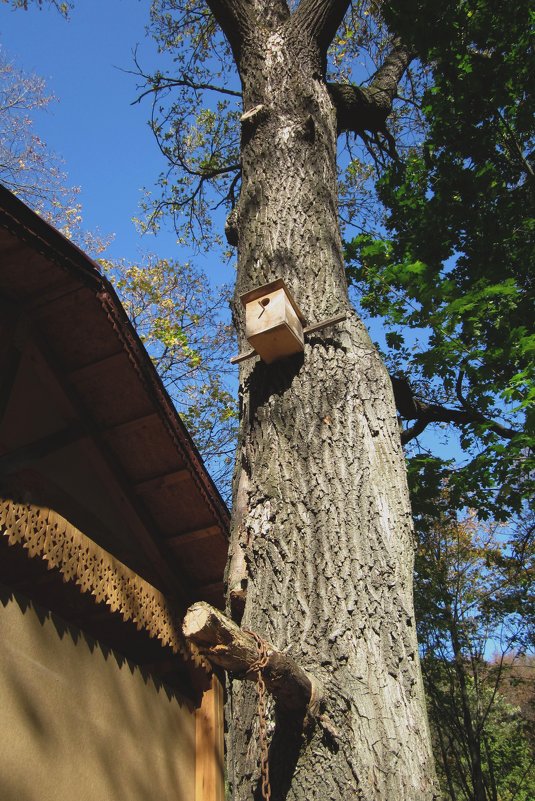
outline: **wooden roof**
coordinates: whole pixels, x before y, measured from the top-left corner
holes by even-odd
[[[0,482],[39,487],[49,468],[59,475],[59,462],[78,465],[82,477],[84,465],[91,464],[91,473],[113,496],[114,511],[119,507],[121,526],[112,526],[99,511],[98,491],[94,489],[95,504],[78,504],[62,495],[59,510],[105,548],[167,595],[178,600],[182,607],[199,598],[221,606],[223,599],[223,572],[226,559],[229,513],[113,289],[90,258],[6,190],[0,186]]]

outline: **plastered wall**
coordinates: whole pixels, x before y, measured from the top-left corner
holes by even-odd
[[[66,624],[0,586],[0,801],[193,801],[195,792],[195,720],[193,710],[175,694],[156,685],[136,668]]]

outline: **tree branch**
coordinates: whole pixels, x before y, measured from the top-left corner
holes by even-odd
[[[207,0],[207,4],[226,37],[231,47],[236,63],[238,63],[242,44],[247,35],[251,32],[254,26],[254,22],[252,18],[251,5],[247,0]]]
[[[412,58],[412,54],[398,37],[393,42],[391,50],[367,87],[357,87],[351,84],[329,83],[328,88],[337,111],[338,132],[351,131],[361,135],[363,130],[386,133],[386,121],[392,110],[393,101],[396,96],[399,83]]]
[[[131,102],[131,105],[139,104],[147,96],[151,94],[157,95],[162,91],[180,87],[189,88],[195,92],[206,91],[212,91],[230,96],[241,97],[242,93],[238,91],[206,82],[202,82],[195,81],[185,73],[178,77],[169,76],[159,72],[154,75],[147,74],[141,67],[138,57],[137,46],[134,50],[133,59],[136,69],[132,70],[123,69],[122,72],[136,77],[142,79],[146,87],[136,99]]]
[[[451,423],[459,425],[476,424],[482,424],[504,439],[511,439],[519,432],[505,426],[498,422],[489,419],[477,411],[466,407],[462,409],[452,409],[439,404],[432,404],[424,402],[416,397],[408,381],[402,378],[391,376],[396,406],[401,417],[408,420],[416,420],[415,424],[402,432],[401,437],[402,444],[406,444],[420,434],[430,423],[439,422]]]
[[[291,25],[293,29],[307,35],[318,43],[321,52],[324,57],[343,19],[349,4],[350,0],[302,0],[292,16]]]
[[[402,446],[406,444],[421,434],[425,429],[430,421],[424,421],[420,420],[409,428],[402,430],[400,436]]]
[[[256,680],[255,664],[258,660],[258,648],[254,637],[228,618],[220,611],[203,602],[197,602],[187,610],[183,624],[183,632],[186,640],[193,642],[201,652],[213,663],[232,673],[235,679]],[[317,713],[322,695],[321,687],[317,681],[286,654],[276,650],[271,644],[267,643],[267,664],[263,671],[263,676],[268,690],[286,710],[296,713]]]
[[[337,118],[338,134],[348,131],[361,135],[365,131],[375,132],[384,130],[391,107],[383,107],[375,103],[369,89],[355,86],[351,84],[329,82],[327,86],[332,100],[336,108]]]
[[[218,93],[237,97],[241,97],[242,93],[237,91],[207,83],[196,83],[187,78],[180,79],[168,78],[163,76],[160,82],[142,92],[135,100],[131,102],[131,105],[139,104],[148,95],[157,93],[165,89],[169,89],[173,88],[182,87],[190,88],[196,91],[210,90]],[[139,73],[130,72],[138,76]]]
[[[373,77],[371,83],[367,89],[371,94],[378,105],[387,105],[391,108],[392,103],[397,94],[398,85],[403,75],[414,55],[399,37],[395,37],[390,50],[383,63]]]
[[[534,186],[535,180],[535,173],[524,153],[514,129],[510,126],[506,118],[498,109],[496,113],[499,120],[502,124],[507,136],[507,146],[512,156],[517,159],[522,169],[530,181]]]

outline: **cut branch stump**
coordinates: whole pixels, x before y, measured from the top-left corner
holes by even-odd
[[[183,624],[183,633],[186,639],[195,644],[202,654],[212,663],[233,674],[234,678],[256,681],[257,675],[254,667],[258,660],[258,647],[255,638],[219,611],[205,602],[197,602],[187,610]],[[286,711],[315,717],[318,711],[322,692],[319,682],[287,655],[279,651],[271,644],[266,642],[267,654],[267,663],[262,672],[267,689]]]

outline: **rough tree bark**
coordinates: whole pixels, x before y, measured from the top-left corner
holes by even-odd
[[[243,87],[242,186],[231,235],[238,244],[238,268],[234,312],[241,350],[247,349],[239,294],[282,276],[310,324],[347,310],[347,321],[309,336],[304,353],[267,366],[256,358],[240,367],[241,440],[236,477],[228,581],[230,604],[243,626],[259,633],[319,680],[325,691],[326,710],[338,737],[329,736],[321,726],[307,728],[273,704],[270,713],[270,766],[273,801],[365,800],[429,801],[437,795],[417,652],[412,596],[413,540],[403,457],[390,381],[365,329],[349,306],[337,213],[336,130],[350,127],[349,110],[335,107],[348,94],[328,88],[324,72],[325,53],[349,3],[345,0],[303,0],[291,15],[284,0],[209,0],[209,5],[232,46]],[[258,737],[255,688],[247,682],[229,681],[228,778],[235,801],[259,798]],[[366,119],[365,108],[373,106],[373,92],[367,91],[364,104],[349,100],[362,114],[353,121],[356,132],[384,122],[384,98],[391,98],[410,56],[396,42],[394,55],[374,82],[381,113]]]

